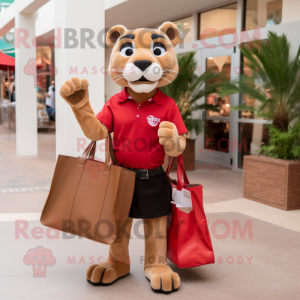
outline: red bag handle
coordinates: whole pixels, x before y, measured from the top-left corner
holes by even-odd
[[[185,171],[184,164],[183,156],[182,154],[178,156],[177,171],[177,176],[178,180],[177,185],[177,189],[180,190],[185,187],[186,187],[186,184],[190,184]],[[183,178],[183,182],[182,180]]]
[[[169,174],[174,161],[176,157],[172,157],[172,158],[166,171],[166,174],[169,178]]]
[[[183,156],[182,154],[177,157],[178,158],[177,169],[177,186],[179,190],[180,190],[187,185],[185,184],[190,184],[186,173],[185,171],[184,164]],[[176,157],[173,157],[167,169],[166,174],[168,177],[170,172],[170,171],[175,158]]]

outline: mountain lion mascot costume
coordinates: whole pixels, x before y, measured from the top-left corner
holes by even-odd
[[[96,115],[90,105],[88,88],[89,84],[86,79],[73,78],[65,82],[60,91],[61,95],[71,107],[86,137],[94,141],[105,139],[110,133],[114,133],[114,150],[118,164],[136,172],[136,178],[134,194],[128,220],[125,231],[130,233],[133,218],[143,219],[145,235],[145,255],[144,270],[146,278],[150,281],[151,288],[156,292],[169,293],[177,290],[180,285],[179,275],[168,266],[166,257],[167,247],[166,233],[167,229],[167,217],[171,211],[171,190],[169,181],[162,167],[165,153],[171,156],[178,156],[184,151],[186,144],[184,135],[187,131],[178,108],[174,100],[162,93],[159,88],[173,82],[178,73],[178,64],[174,48],[179,43],[179,32],[176,26],[170,22],[165,22],[158,30],[144,28],[129,30],[120,25],[115,26],[109,30],[106,40],[108,45],[112,50],[109,69],[110,78],[124,89],[114,96],[106,103],[101,111]],[[109,259],[104,263],[91,265],[88,269],[86,275],[87,281],[94,285],[110,285],[128,274],[130,270],[129,249],[129,238],[124,235],[123,242],[110,245],[109,250]]]

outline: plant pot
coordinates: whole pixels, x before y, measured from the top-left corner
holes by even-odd
[[[187,171],[191,171],[195,170],[195,139],[186,138],[186,147],[183,153],[184,163],[186,172]],[[164,170],[166,170],[172,158],[166,154],[163,166]],[[177,160],[176,158],[172,166],[171,172],[177,171]]]
[[[300,161],[294,160],[287,160],[270,158],[262,155],[249,155],[244,157],[244,166],[243,189],[243,197],[252,200],[274,207],[285,210],[292,210],[300,208]]]

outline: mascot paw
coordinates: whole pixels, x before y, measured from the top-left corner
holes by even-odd
[[[64,100],[65,99],[71,106],[73,106],[77,104],[83,100],[84,98],[88,98],[87,92],[89,84],[87,80],[85,79],[80,80],[79,78],[75,77],[70,80],[67,80],[62,86],[60,90],[60,94]]]
[[[180,284],[180,278],[178,274],[172,271],[172,270],[169,266],[165,265],[161,266],[146,267],[145,272],[146,277],[150,282],[151,287],[154,292],[163,293],[170,293],[175,291],[179,288]]]
[[[96,265],[98,264],[91,265],[88,269],[86,274],[86,278],[88,282],[94,285],[98,285],[103,286],[110,285],[117,281],[119,279],[124,277],[129,274],[130,268],[130,266],[124,263],[118,262],[107,262],[102,264]]]
[[[160,124],[158,132],[159,142],[162,145],[166,148],[168,149],[173,147],[174,149],[174,146],[178,138],[178,133],[177,128],[175,124],[167,121],[164,121],[160,123]]]

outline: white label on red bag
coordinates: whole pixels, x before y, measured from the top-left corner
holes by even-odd
[[[187,207],[191,208],[192,207],[191,194],[189,190],[183,189],[180,191],[175,188],[173,188],[172,193],[172,198],[174,202],[175,202],[177,207]]]

